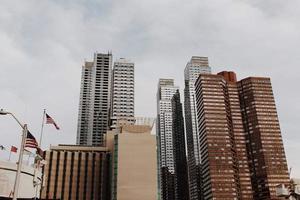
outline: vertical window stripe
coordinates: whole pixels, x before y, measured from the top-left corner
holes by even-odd
[[[71,164],[70,171],[71,169],[70,173],[69,188],[69,199],[72,199],[72,190],[73,176],[74,159],[74,154],[76,153],[72,152],[71,159]]]

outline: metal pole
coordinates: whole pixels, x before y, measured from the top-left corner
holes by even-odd
[[[10,150],[8,162],[9,161],[11,160],[11,152]]]
[[[44,109],[42,123],[40,137],[39,145],[41,149],[42,147],[42,141],[43,133],[44,125],[45,121],[44,123],[45,119],[46,109]]]
[[[33,183],[35,190],[35,198],[34,199],[36,200],[37,198],[38,190],[38,185],[39,187],[40,183],[38,183],[38,180],[36,170],[39,164],[38,165],[38,161],[35,165],[36,165],[34,171]]]
[[[40,136],[39,147],[42,148],[42,143],[43,133],[45,121],[46,111],[46,109],[44,109],[42,123]],[[39,163],[40,162],[39,160],[36,164],[34,171],[34,173],[36,173],[36,169],[40,170],[40,166]],[[35,188],[36,190],[35,199],[37,199],[38,187],[37,183],[36,182]],[[40,191],[42,188],[42,180],[39,184],[40,186]]]
[[[28,132],[27,128],[27,124],[24,124],[24,126],[20,125],[24,128],[23,129],[22,139],[21,146],[19,155],[19,159],[17,163],[17,169],[15,181],[14,185],[13,194],[13,200],[17,200],[19,188],[20,178],[21,171],[23,158],[23,153],[25,145],[25,143],[27,136],[27,132]],[[15,116],[14,118],[16,119]]]
[[[37,200],[38,187],[38,185],[34,186],[36,187],[35,190],[35,200]]]
[[[22,125],[22,123],[17,119],[13,113],[9,112],[6,114],[10,114],[17,122],[24,130],[25,126],[26,125]],[[26,134],[27,136],[27,131]]]

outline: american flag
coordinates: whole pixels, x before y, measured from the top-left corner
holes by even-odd
[[[60,129],[56,123],[53,119],[54,118],[50,117],[46,112],[46,124],[53,124],[58,131]]]
[[[38,144],[34,136],[28,131],[27,133],[27,137],[25,143],[25,149],[26,147],[31,148],[38,148]]]
[[[17,147],[13,146],[11,146],[11,152],[17,153],[18,149]]]

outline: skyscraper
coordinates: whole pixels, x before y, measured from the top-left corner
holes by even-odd
[[[112,112],[111,117],[111,128],[117,128],[117,123],[134,124],[135,119],[134,118],[134,63],[131,62],[123,58],[122,58],[114,62],[113,74],[112,85],[112,103],[111,108]]]
[[[189,200],[189,191],[188,174],[186,154],[185,135],[184,126],[184,122],[182,109],[182,105],[180,101],[180,95],[179,90],[177,90],[172,99],[172,124],[173,122],[172,130],[174,159],[175,173],[175,199],[178,200]]]
[[[77,144],[82,145],[87,145],[100,146],[104,145],[105,135],[108,128],[109,120],[109,114],[111,91],[111,77],[112,55],[111,53],[104,54],[102,53],[94,53],[94,62],[85,62],[85,64],[82,68],[82,75],[81,84],[80,99],[78,120],[77,137]]]
[[[195,86],[200,149],[201,163],[202,171],[201,169],[203,199],[278,199],[275,195],[275,185],[289,182],[286,163],[275,106],[269,78],[248,78],[237,82],[235,73],[231,72],[222,72],[217,75],[201,74],[197,80]]]
[[[173,135],[172,128],[173,125],[172,120],[172,107],[171,100],[173,96],[180,87],[174,86],[174,79],[160,79],[158,84],[157,101],[157,129],[158,163],[158,170],[159,190],[162,200],[168,199],[172,199],[174,194],[174,159],[173,144],[172,133]]]
[[[248,153],[253,191],[254,191],[254,199],[279,199],[275,193],[275,186],[282,183],[283,184],[288,185],[289,181],[289,177],[286,159],[282,140],[280,127],[278,118],[270,79],[262,77],[250,77],[237,82],[240,99],[244,127],[246,134]]]
[[[187,143],[188,157],[188,163],[190,191],[190,200],[199,200],[201,191],[200,190],[200,161],[199,136],[197,128],[196,107],[195,108],[196,103],[195,98],[195,83],[197,79],[200,74],[211,74],[211,68],[209,67],[208,58],[206,57],[193,56],[186,66],[184,74],[185,78],[184,101],[185,112],[186,132]]]
[[[237,88],[235,81],[228,81],[220,75],[209,75],[201,74],[196,82],[197,116],[198,120],[200,152],[202,168],[201,174],[202,178],[202,185],[203,199],[253,199],[250,180],[246,147],[245,132],[244,133],[241,117],[241,112],[239,106],[239,98]]]

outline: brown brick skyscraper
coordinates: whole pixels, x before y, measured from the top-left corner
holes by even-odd
[[[246,132],[249,160],[251,175],[252,185],[254,192],[254,198],[263,200],[272,199],[278,199],[275,194],[275,186],[281,183],[286,184],[289,182],[289,178],[286,159],[282,141],[280,128],[274,99],[272,89],[271,83],[269,78],[259,78],[249,77],[238,82],[238,87],[243,118],[244,127]]]
[[[226,79],[219,75],[207,75],[201,74],[195,84],[196,88],[197,110],[199,129],[201,162],[202,164],[202,185],[203,199],[253,199],[247,155],[245,133],[243,128],[241,112],[240,108],[238,91],[234,74],[230,74]]]
[[[287,166],[273,97],[269,79],[265,79],[257,78],[257,80],[268,80],[268,84],[260,87],[253,87],[254,83],[246,79],[237,82],[236,75],[232,72],[222,72],[216,75],[201,74],[196,82],[195,86],[197,107],[197,115],[199,127],[199,133],[200,149],[202,170],[201,174],[202,178],[202,185],[203,199],[240,199],[244,200],[253,199],[257,200],[270,199],[277,199],[274,195],[275,184],[283,183],[287,183],[289,179],[287,171]],[[264,89],[263,95],[269,96],[265,99],[253,98],[250,94],[260,95],[259,89]],[[265,109],[261,110],[258,116],[257,111],[259,103],[266,107],[270,107],[271,110]],[[253,129],[258,125],[262,126],[264,124],[269,124],[267,130]],[[267,163],[271,164],[271,160],[276,158],[274,165],[279,165],[270,167]],[[250,78],[250,80],[256,80],[256,78]],[[252,86],[244,86],[247,83]],[[270,123],[275,126],[272,129]]]

